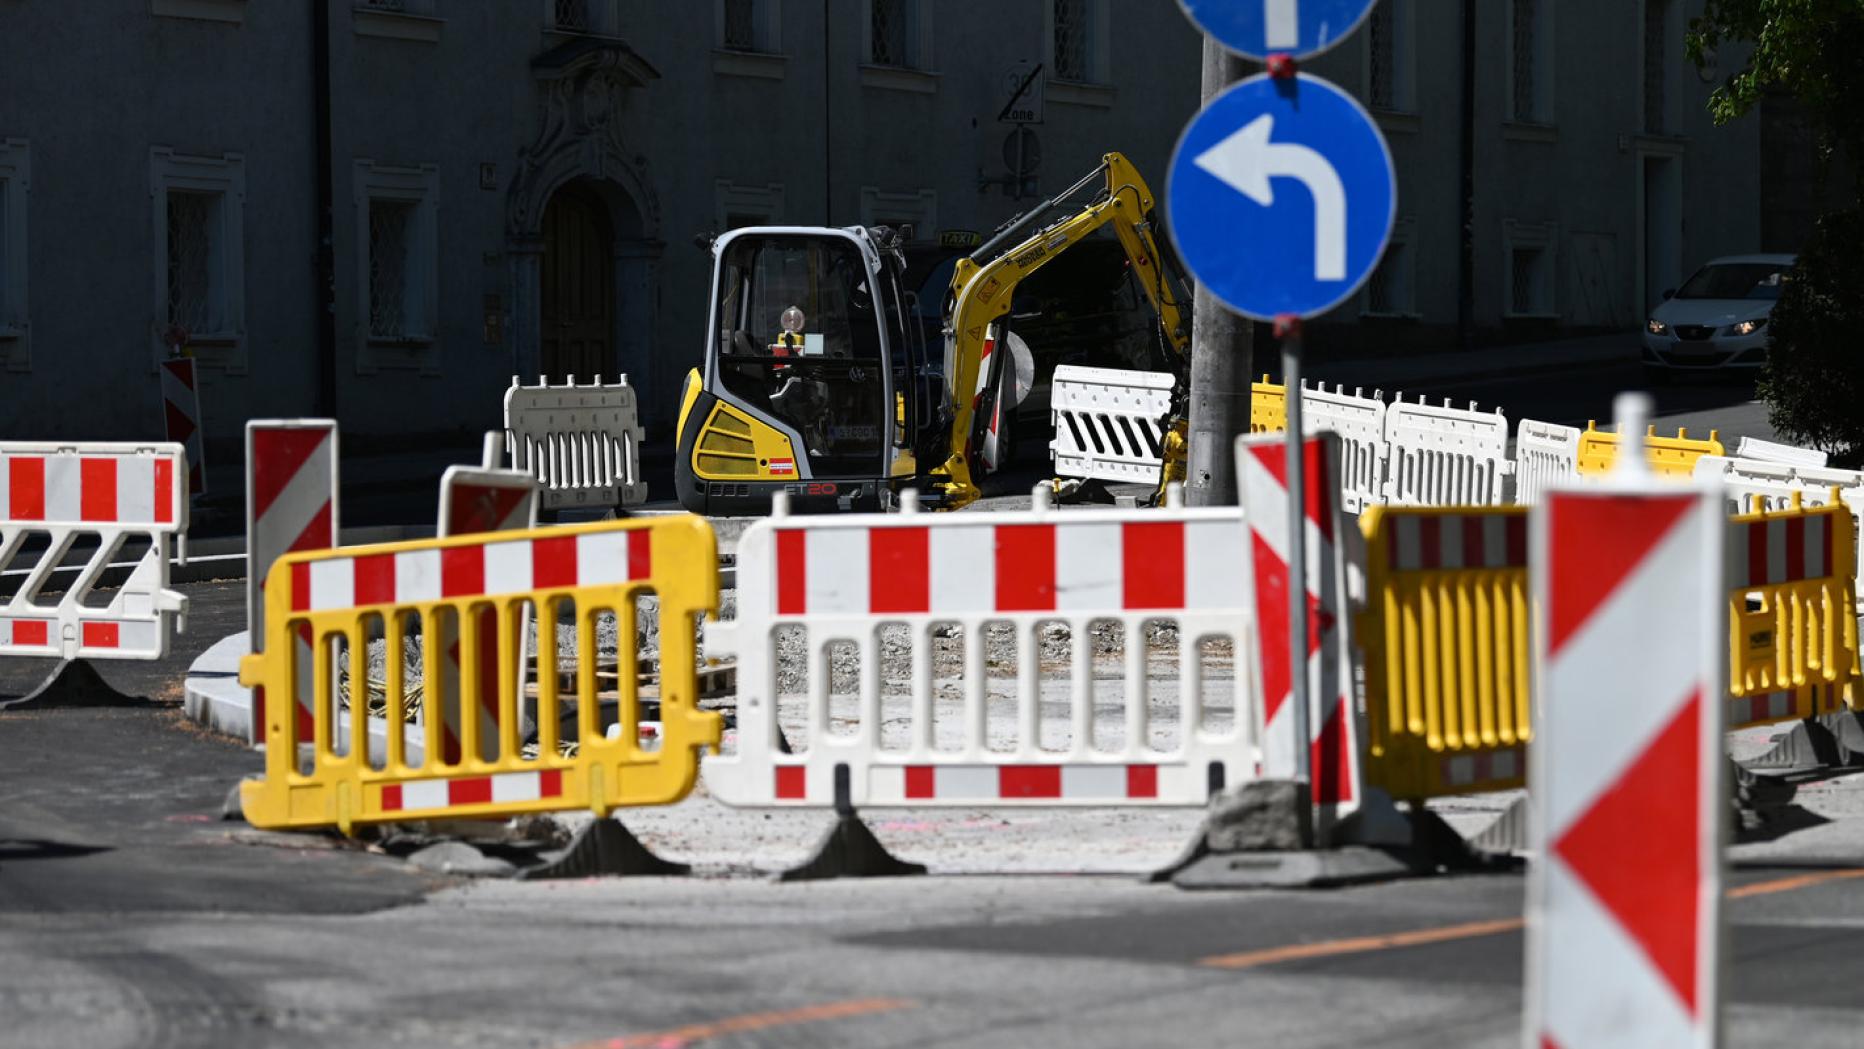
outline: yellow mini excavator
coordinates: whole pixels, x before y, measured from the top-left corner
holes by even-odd
[[[918,302],[903,282],[906,261],[898,232],[885,228],[749,227],[715,239],[712,305],[704,364],[686,377],[679,414],[676,482],[681,503],[696,514],[767,514],[774,493],[785,490],[799,513],[890,509],[903,488],[918,488],[926,508],[957,509],[979,498],[974,476],[986,471],[998,423],[1014,406],[1015,369],[1008,351],[1011,303],[1019,283],[1092,234],[1110,226],[1153,309],[1179,379],[1166,434],[1161,486],[1183,477],[1189,311],[1180,280],[1159,247],[1152,192],[1124,156],[1110,152],[1087,178],[1014,219],[954,267],[942,314],[943,353],[935,356],[918,318]]]

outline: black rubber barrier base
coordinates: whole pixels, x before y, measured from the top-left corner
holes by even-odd
[[[782,872],[777,879],[786,882],[853,877],[892,877],[924,875],[927,870],[925,865],[903,861],[892,855],[857,815],[850,812],[838,815],[836,824],[825,836],[812,858],[798,867]]]
[[[1796,772],[1864,766],[1864,715],[1850,711],[1839,711],[1799,722],[1765,754],[1739,763],[1747,769]]]
[[[522,880],[561,879],[606,876],[677,876],[690,874],[690,865],[666,860],[653,853],[620,822],[612,818],[596,818],[577,832],[565,850],[539,865],[521,869],[516,876]]]
[[[80,659],[62,661],[33,691],[14,699],[0,699],[0,710],[37,710],[61,708],[89,708],[135,706],[147,703],[146,698],[129,696],[104,680],[90,661]]]

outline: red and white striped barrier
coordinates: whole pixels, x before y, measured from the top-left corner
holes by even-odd
[[[530,529],[536,526],[539,486],[536,478],[524,471],[495,469],[503,436],[495,433],[491,437],[486,463],[481,467],[451,466],[441,479],[437,534],[441,537]],[[495,760],[498,755],[498,676],[497,611],[489,606],[478,610],[473,619],[480,665],[474,669],[480,680],[480,723],[477,735],[484,760]],[[443,760],[450,764],[459,761],[461,686],[459,623],[448,617],[440,623],[439,645],[447,661],[441,707],[445,722],[442,734]],[[522,697],[528,641],[521,641],[516,664],[519,677],[517,692]],[[529,639],[529,617],[525,615],[519,637]]]
[[[157,659],[165,655],[177,619],[185,615],[186,596],[168,589],[170,553],[177,536],[185,539],[189,507],[181,487],[188,467],[185,452],[178,444],[138,444],[0,442],[0,571],[18,562],[29,565],[22,583],[0,602],[0,655],[106,659]],[[88,603],[101,575],[128,540],[148,543],[132,573],[105,606]],[[85,546],[92,549],[70,581],[53,578],[61,566]]]
[[[184,446],[189,468],[187,482],[190,497],[205,494],[204,447],[196,363],[193,358],[175,357],[160,361],[166,439]]]
[[[293,612],[319,612],[378,605],[407,605],[465,596],[497,596],[550,588],[613,585],[649,578],[651,571],[651,532],[641,530],[574,534],[546,538],[492,541],[477,545],[328,559],[293,565]]]
[[[1835,535],[1829,515],[1809,515],[1752,521],[1733,521],[1728,523],[1729,535],[1725,555],[1726,586],[1730,589],[1785,584],[1823,578],[1848,567],[1834,565]]]
[[[1259,760],[1244,673],[1233,671],[1230,725],[1214,727],[1207,694],[1221,688],[1200,643],[1220,638],[1238,661],[1250,652],[1242,520],[1236,509],[1173,509],[1159,510],[775,518],[752,525],[738,546],[737,620],[707,624],[707,654],[737,656],[739,705],[736,754],[707,756],[702,768],[710,793],[732,806],[828,806],[836,800],[837,770],[846,768],[847,801],[856,806],[1202,806],[1221,786],[1251,777]],[[783,754],[778,746],[778,632],[803,627],[811,689],[796,701],[807,728],[806,750]],[[1014,631],[1017,655],[1013,695],[992,693],[985,638],[991,626]],[[831,695],[831,647],[854,645],[861,664],[852,696]],[[1119,679],[1095,671],[1093,629],[1123,637]],[[1044,626],[1064,625],[1069,636],[1067,670],[1041,661]],[[962,639],[963,657],[951,681],[938,680],[934,637]],[[1175,625],[1175,666],[1147,661],[1164,621]],[[1095,726],[1095,704],[1122,706],[1119,724]],[[883,648],[881,632],[892,624],[904,630],[904,644]],[[1169,743],[1154,740],[1153,720],[1178,731]],[[1176,697],[1149,696],[1167,686]],[[856,728],[837,730],[852,714]]]
[[[250,420],[246,427],[246,496],[248,636],[254,652],[262,651],[264,638],[263,593],[265,578],[274,562],[287,553],[334,548],[337,544],[339,492],[337,424],[331,420]],[[298,739],[309,739],[312,727],[310,634],[307,627],[299,639]],[[265,696],[262,688],[253,690],[252,743],[265,739]]]
[[[1494,514],[1448,514],[1431,516],[1396,516],[1389,537],[1388,563],[1394,570],[1405,571],[1487,568],[1491,569],[1522,568],[1527,564],[1527,518]]]
[[[1347,545],[1359,534],[1340,511],[1338,492],[1339,437],[1331,433],[1317,433],[1305,439],[1305,584],[1308,592],[1307,665],[1312,794],[1317,835],[1323,840],[1331,827],[1365,802],[1361,763],[1365,730],[1353,694],[1350,618],[1347,609]],[[1255,661],[1264,713],[1264,776],[1286,779],[1296,774],[1289,612],[1288,517],[1285,437],[1267,433],[1238,439],[1239,494],[1248,528],[1250,594],[1254,597],[1258,647]]]
[[[1706,490],[1650,487],[1631,470],[1598,487],[1547,491],[1533,511],[1532,587],[1542,618],[1531,780],[1537,860],[1530,877],[1526,1044],[1573,1049],[1614,1046],[1718,1046],[1722,823],[1726,817],[1722,728],[1727,629],[1721,570],[1725,523],[1716,497]]]

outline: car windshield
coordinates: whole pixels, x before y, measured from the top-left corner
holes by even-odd
[[[1786,267],[1771,263],[1725,263],[1705,266],[1694,274],[1676,293],[1678,299],[1775,300],[1779,298]]]

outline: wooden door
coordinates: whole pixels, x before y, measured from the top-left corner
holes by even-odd
[[[615,283],[612,235],[603,205],[591,192],[576,186],[567,186],[554,193],[545,210],[543,222],[545,243],[541,275],[541,351],[543,375],[558,383],[573,375],[581,382],[589,382],[599,374],[612,382],[618,371],[614,358]]]

